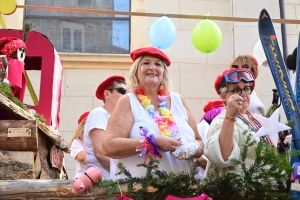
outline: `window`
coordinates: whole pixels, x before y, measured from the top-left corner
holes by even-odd
[[[128,43],[126,39],[129,38],[129,21],[119,20],[120,21],[114,20],[112,26],[112,35],[113,33],[112,41],[113,45],[122,48],[130,50],[129,49],[129,41]],[[114,0],[114,10],[121,11],[129,11],[129,3],[125,0]],[[128,18],[128,16],[120,15],[116,15],[114,16],[122,18],[124,19]]]
[[[128,54],[130,51],[130,16],[118,15],[108,15],[104,14],[64,12],[30,9],[26,9],[25,14],[25,20],[33,23],[35,30],[42,33],[48,37],[58,52],[109,54]],[[55,7],[85,8],[102,10],[130,11],[130,0],[67,0],[65,1],[56,1]],[[39,5],[44,6],[53,6],[52,1],[39,1]],[[27,0],[25,5],[37,5],[35,0]]]
[[[62,25],[62,29],[61,33],[62,39],[62,48],[64,51],[65,52],[75,52],[82,53],[83,49],[83,38],[84,38],[82,34],[84,28],[85,27],[81,25],[76,23],[70,22],[63,22]]]
[[[62,37],[63,41],[63,49],[70,50],[71,50],[71,30],[72,29],[63,27],[63,39]]]
[[[83,31],[76,29],[74,29],[73,32],[73,37],[74,43],[73,41],[74,45],[74,51],[78,52],[82,52],[82,37],[81,32]]]
[[[92,5],[92,0],[78,0],[78,4],[77,2],[78,6],[88,6]]]

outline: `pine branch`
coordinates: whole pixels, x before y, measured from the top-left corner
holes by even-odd
[[[119,171],[118,175],[124,175],[125,179],[120,179],[116,181],[109,180],[105,180],[99,183],[99,186],[106,188],[107,193],[111,194],[116,191],[119,185],[127,186],[127,196],[139,200],[158,200],[163,199],[169,194],[179,197],[191,197],[200,195],[203,192],[210,196],[214,200],[224,199],[239,200],[257,200],[273,199],[284,200],[289,199],[290,195],[289,192],[290,184],[289,180],[290,176],[293,172],[293,168],[289,165],[289,156],[296,156],[300,155],[300,151],[287,151],[278,155],[276,148],[263,141],[258,142],[251,137],[251,134],[245,131],[246,139],[245,143],[241,151],[240,159],[230,160],[236,167],[241,169],[241,171],[230,171],[220,174],[219,169],[215,164],[212,164],[213,168],[208,174],[205,179],[197,180],[194,178],[197,171],[196,163],[189,173],[184,172],[178,173],[159,171],[158,167],[159,161],[155,160],[151,157],[148,164],[138,164],[137,167],[146,167],[146,172],[145,177],[132,177],[128,170],[122,164],[118,164]],[[252,165],[246,168],[246,157],[249,147],[255,147],[256,159]],[[137,188],[132,186],[142,186]],[[152,188],[151,192],[148,188]]]
[[[35,26],[31,23],[33,22],[25,21],[23,25],[24,25],[23,28],[24,34],[23,38],[25,38],[23,40],[26,44],[27,38],[27,36],[30,30],[31,31],[34,27]]]

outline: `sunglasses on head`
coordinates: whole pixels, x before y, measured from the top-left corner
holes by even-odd
[[[107,89],[111,91],[115,90],[119,93],[123,95],[126,93],[126,89],[122,87],[118,87],[120,88],[115,88]]]
[[[238,65],[232,65],[231,68],[237,68],[235,69],[242,68],[250,69],[250,66],[247,64],[243,64],[243,66],[242,64],[240,68]]]

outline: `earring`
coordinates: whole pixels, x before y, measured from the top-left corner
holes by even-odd
[[[159,86],[159,89],[165,89],[165,85],[164,85],[163,81],[162,81]]]

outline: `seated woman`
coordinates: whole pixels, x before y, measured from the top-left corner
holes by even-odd
[[[247,109],[250,103],[250,97],[255,85],[255,79],[253,74],[249,69],[233,68],[232,69],[226,70],[220,75],[217,78],[215,82],[215,90],[225,103],[226,107],[212,122],[208,131],[208,138],[205,147],[205,156],[208,158],[209,162],[206,169],[205,176],[214,166],[212,163],[216,164],[215,166],[218,167],[221,174],[228,170],[240,170],[229,160],[234,159],[239,159],[241,150],[246,140],[247,134],[252,134],[253,136],[257,130],[261,127],[260,123]],[[250,147],[249,147],[246,160],[246,165],[248,166],[253,163],[256,157],[255,150],[255,145]],[[259,138],[253,138],[253,140],[259,140]]]
[[[133,177],[142,177],[146,175],[145,168],[135,166],[147,161],[141,156],[148,157],[147,153],[151,153],[153,157],[160,157],[159,169],[168,172],[189,172],[193,164],[193,158],[201,157],[203,150],[203,143],[197,130],[196,123],[191,113],[182,97],[177,93],[170,91],[171,80],[169,78],[169,73],[168,66],[171,64],[169,59],[161,50],[151,47],[134,50],[130,55],[134,62],[129,73],[129,79],[127,87],[128,93],[119,99],[117,104],[110,118],[103,142],[103,148],[107,156],[117,159],[123,164]],[[182,154],[174,155],[175,150],[188,139],[193,139],[194,149],[190,148]],[[111,167],[111,178],[116,172],[116,167]]]
[[[234,59],[231,63],[230,68],[245,68],[250,70],[253,74],[255,79],[257,78],[258,74],[258,63],[256,59],[251,55],[247,54],[243,54],[245,55],[240,55]],[[248,107],[247,110],[251,113],[261,114],[265,114],[266,110],[265,107],[258,97],[255,91],[252,91],[251,96],[251,102]],[[257,109],[260,108],[261,108],[262,113]]]

